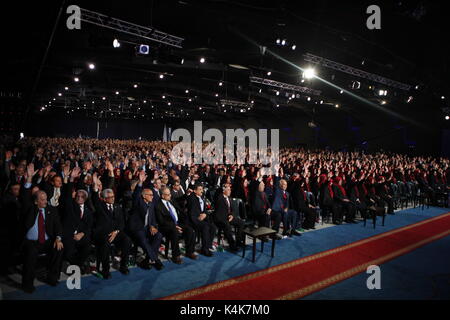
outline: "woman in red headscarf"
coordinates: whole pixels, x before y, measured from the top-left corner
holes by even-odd
[[[322,216],[327,216],[330,211],[332,214],[332,220],[334,224],[342,224],[342,214],[341,210],[337,205],[337,204],[334,200],[334,195],[331,178],[332,174],[331,172],[328,174],[329,180],[326,174],[321,174],[319,177],[319,200],[320,208],[322,208]]]
[[[345,211],[345,222],[350,223],[356,223],[354,219],[355,219],[356,211],[355,205],[351,202],[347,195],[346,191],[342,185],[343,181],[342,177],[338,176],[333,179],[333,187],[334,199],[342,209],[342,216]]]

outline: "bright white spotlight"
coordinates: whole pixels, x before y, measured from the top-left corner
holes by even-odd
[[[114,93],[117,95],[119,95],[119,92],[117,91]]]
[[[323,104],[323,100],[322,101],[321,99],[320,104]]]
[[[89,69],[93,70],[94,68],[95,70],[95,64],[91,63],[88,65]]]
[[[292,47],[292,50],[294,50],[296,49],[296,45],[294,45],[296,44],[292,45],[291,49]]]
[[[267,74],[269,77],[271,75],[271,71],[268,71]]]
[[[308,96],[307,101],[311,101],[311,97],[309,97]]]
[[[276,92],[277,97],[280,93],[279,91],[276,91]]]
[[[278,37],[276,40],[276,44],[280,44],[281,41]]]
[[[200,58],[200,63],[205,63],[205,58],[201,57],[203,58]]]
[[[62,94],[60,93],[58,93],[58,96],[62,96]]]
[[[219,86],[222,86],[224,84],[221,82],[219,82]]]
[[[113,42],[113,47],[115,48],[119,48],[121,44],[120,43],[118,40],[119,39],[114,39]]]
[[[341,89],[340,94],[343,94],[345,92],[342,90]]]
[[[450,116],[446,115],[448,116],[445,116],[445,120],[449,120],[450,118]]]
[[[185,93],[188,94],[189,92],[189,90],[185,90]]]
[[[20,138],[23,139],[24,138],[24,134],[22,131],[20,134]]]
[[[339,108],[339,104],[337,104],[336,103],[335,108]]]
[[[67,91],[69,88],[67,87],[63,88]]]
[[[445,96],[441,96],[441,99],[444,100],[445,98]]]
[[[79,82],[79,78],[78,77],[74,77],[74,81],[77,82]]]
[[[163,79],[164,77],[163,73],[162,75],[161,73],[159,76],[160,79]]]
[[[303,73],[303,77],[307,79],[311,79],[315,77],[316,75],[315,69],[311,68],[306,69]]]
[[[281,45],[285,46],[284,45],[286,44],[286,40],[284,38],[281,42]]]
[[[387,102],[383,100],[382,102],[381,100],[381,105],[383,105],[387,104]]]
[[[136,88],[139,86],[136,84],[134,84],[133,87]]]

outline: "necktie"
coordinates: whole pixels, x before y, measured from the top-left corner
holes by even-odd
[[[45,230],[44,213],[44,209],[39,209],[38,226],[38,240],[40,244],[46,243],[45,242]]]
[[[175,223],[177,223],[177,219],[174,212],[173,213],[172,207],[169,202],[167,202],[167,206],[170,214]]]
[[[113,214],[113,205],[112,204],[108,204],[108,208],[111,214]]]
[[[227,196],[226,199],[228,209],[228,213],[232,212],[231,211],[231,207],[230,204],[229,199]]]
[[[84,210],[82,209],[84,209],[82,205],[80,205],[80,219],[84,218],[83,217],[84,211],[83,213]]]
[[[145,217],[144,226],[146,227],[148,224],[149,208],[151,207],[147,206],[146,214]]]

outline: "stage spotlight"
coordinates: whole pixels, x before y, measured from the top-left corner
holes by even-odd
[[[106,100],[106,97],[102,97],[102,100]]]
[[[62,94],[60,93],[58,93],[58,96],[62,96]]]
[[[69,88],[67,87],[63,88],[67,91]]]
[[[138,88],[138,85],[136,84],[133,85],[134,88]]]
[[[219,82],[219,86],[222,86],[224,84],[221,82]]]
[[[162,75],[161,73],[159,76],[160,79],[163,79],[164,77],[163,73]]]
[[[165,95],[162,95],[162,99],[165,99],[166,98]]]
[[[281,42],[281,44],[283,47],[286,43],[286,41],[284,38]]]
[[[79,78],[78,77],[74,77],[74,81],[77,82],[79,82]]]
[[[320,104],[323,104],[323,100],[322,101],[321,99]]]
[[[119,92],[117,91],[114,93],[117,95],[119,95]]]
[[[140,45],[136,48],[138,49],[138,53],[144,55],[148,55],[150,51],[150,49],[149,45]]]
[[[311,101],[311,97],[307,97],[307,101]]]
[[[307,79],[311,79],[315,77],[316,75],[316,73],[314,69],[313,68],[310,68],[306,69],[303,73],[303,77]]]
[[[119,39],[114,39],[113,42],[113,47],[115,48],[119,48],[121,45],[119,41],[117,40]]]
[[[413,96],[409,96],[407,100],[407,103],[409,103],[413,101]]]
[[[279,91],[276,91],[276,92],[277,97],[280,93]]]
[[[444,100],[445,98],[445,96],[441,96],[441,99]]]
[[[92,70],[95,69],[95,64],[91,63],[89,63],[88,67],[90,67],[88,68]]]
[[[387,102],[383,100],[382,102],[381,100],[381,105],[383,105],[387,104]]]
[[[340,94],[343,94],[345,92],[342,90],[341,89]]]
[[[339,108],[339,104],[337,104],[336,103],[335,108]]]
[[[448,116],[445,116],[445,120],[449,120],[450,118],[450,116],[446,115]]]
[[[271,71],[268,71],[267,74],[269,77],[271,75]]]
[[[189,92],[189,90],[185,90],[185,93],[188,94]]]
[[[292,47],[292,50],[294,50],[296,49],[296,45],[294,45],[296,44],[292,45],[291,49]]]
[[[182,58],[180,63],[183,64],[184,64],[184,58]]]
[[[276,40],[276,44],[278,44],[279,45],[281,41],[281,39],[277,38]]]
[[[200,58],[200,63],[205,63],[205,58],[203,57]]]

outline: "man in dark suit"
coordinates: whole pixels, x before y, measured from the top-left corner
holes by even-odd
[[[72,199],[72,193],[74,186],[74,181],[80,174],[80,167],[75,167],[70,175],[70,180],[62,189],[63,209],[61,213],[63,230],[63,242],[65,250],[65,256],[67,261],[71,264],[79,266],[82,275],[90,270],[87,261],[89,255],[91,244],[93,223],[94,221],[93,213],[86,204],[88,193],[82,189],[78,190],[75,195],[75,199]]]
[[[96,174],[94,174],[94,191],[92,196],[92,200],[96,211],[96,225],[94,233],[94,237],[97,248],[97,257],[102,265],[101,273],[104,279],[109,279],[111,276],[109,269],[109,258],[112,243],[121,251],[121,258],[119,271],[125,275],[129,274],[128,264],[131,245],[131,241],[124,231],[125,218],[123,211],[120,206],[115,204],[115,197],[113,189],[106,189],[102,191],[102,200],[99,199],[99,190],[100,182]]]
[[[272,229],[278,232],[280,226],[281,220],[281,216],[280,212],[274,211],[272,210],[265,191],[265,184],[261,181],[256,192],[254,193],[253,204],[253,211],[257,220],[258,220],[259,227],[265,227],[269,228],[271,219],[273,222]],[[277,234],[276,236],[278,240],[282,238]]]
[[[212,243],[216,230],[214,225],[206,213],[206,200],[203,196],[203,189],[202,185],[198,184],[193,187],[193,192],[188,198],[188,206],[187,204],[189,218],[195,230],[201,234],[202,247],[200,251],[202,255],[209,257],[214,256],[210,250],[212,247]]]
[[[62,229],[59,217],[56,209],[47,205],[47,194],[43,191],[37,191],[34,195],[34,204],[25,215],[24,220],[25,239],[23,248],[24,254],[24,260],[22,280],[22,286],[24,291],[31,294],[35,289],[33,282],[35,278],[35,269],[38,255],[45,252],[49,257],[47,282],[54,287],[58,284],[62,256],[63,252],[62,233]]]
[[[144,250],[146,257],[141,266],[145,269],[149,269],[154,266],[156,270],[160,270],[164,267],[158,257],[158,253],[162,238],[162,234],[158,232],[153,200],[153,194],[152,190],[147,188],[143,189],[143,184],[147,177],[147,176],[143,170],[139,174],[139,182],[133,193],[133,204],[132,213],[129,220],[129,230],[140,247]]]
[[[218,197],[215,205],[215,209],[213,217],[216,226],[224,231],[224,235],[230,247],[228,248],[232,251],[238,251],[238,247],[242,245],[244,236],[243,232],[244,224],[242,220],[238,217],[234,215],[231,209],[231,202],[230,198],[231,192],[231,187],[229,184],[225,184],[222,189],[223,189],[222,193]],[[231,229],[231,226],[235,226],[237,228],[236,237],[236,241],[233,237]]]
[[[275,183],[278,186],[275,190],[274,198],[272,206],[272,210],[281,213],[282,217],[284,230],[283,231],[283,235],[291,236],[293,235],[300,236],[301,234],[294,229],[297,224],[297,212],[291,208],[290,200],[290,196],[287,191],[287,181],[276,176]]]
[[[172,261],[177,264],[181,264],[182,262],[178,241],[181,236],[184,238],[186,250],[185,256],[194,260],[198,258],[194,252],[195,248],[195,236],[193,228],[187,224],[186,218],[171,200],[171,190],[167,187],[161,188],[161,198],[155,207],[155,211],[159,229],[164,236],[170,241],[172,250]]]

